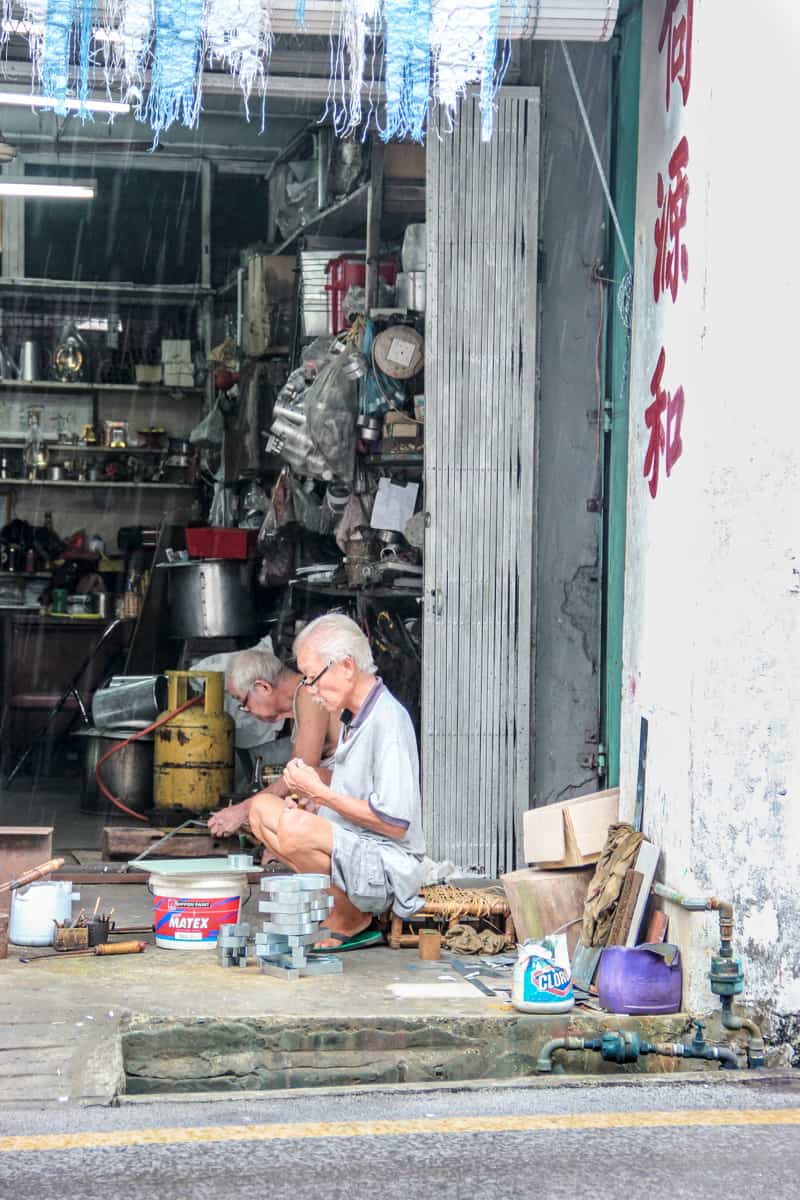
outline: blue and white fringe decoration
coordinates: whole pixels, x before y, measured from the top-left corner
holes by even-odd
[[[204,9],[203,0],[155,0],[155,42],[151,72],[151,81],[144,112],[145,117],[154,132],[156,145],[161,133],[178,120],[188,127],[196,126],[201,108],[202,92],[203,39],[202,28]]]
[[[203,64],[223,64],[240,87],[247,116],[253,94],[261,98],[263,124],[273,37],[272,0],[103,0],[20,0],[0,0],[0,45],[8,41],[9,20],[21,8],[28,35],[35,87],[62,103],[69,96],[88,97],[92,67],[102,63],[109,97],[117,90],[138,118],[151,124],[156,139],[176,121],[193,128],[201,116]],[[326,0],[325,12],[338,12],[331,38],[331,78],[328,109],[339,137],[365,135],[375,107],[376,62],[382,60],[386,115],[377,121],[381,138],[424,140],[433,111],[445,109],[445,126],[453,121],[459,102],[473,84],[479,84],[483,139],[491,137],[495,95],[507,65],[507,53],[496,69],[500,0],[340,0],[333,6]],[[294,13],[299,33],[308,19],[317,0],[295,0]],[[275,11],[285,19],[285,4]],[[367,94],[366,120],[363,96]]]
[[[264,124],[264,104],[266,96],[266,84],[272,48],[272,36],[269,9],[259,0],[207,0],[205,16],[205,44],[207,59],[212,66],[215,61],[222,63],[238,83],[243,95],[246,115],[249,121],[249,101],[254,91],[262,97],[262,129]]]
[[[154,20],[153,0],[115,0],[111,15],[111,25],[118,30],[118,40],[112,43],[111,65],[107,70],[107,83],[110,88],[114,74],[121,77],[121,99],[131,105],[138,118],[143,119],[145,95],[144,81],[151,45]]]

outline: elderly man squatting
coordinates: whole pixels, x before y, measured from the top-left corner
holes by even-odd
[[[316,950],[351,949],[381,940],[372,918],[390,906],[397,915],[409,917],[423,905],[419,892],[424,851],[416,738],[410,717],[377,676],[369,642],[355,622],[340,614],[328,614],[310,623],[297,638],[294,651],[307,688],[330,713],[341,712],[341,728],[330,784],[298,756],[289,762],[283,775],[291,795],[298,797],[296,807],[264,792],[254,797],[250,813],[251,828],[270,850],[296,871],[331,874],[334,903]]]
[[[293,720],[292,735],[293,754],[318,771],[320,778],[329,783],[331,776],[332,760],[340,730],[339,713],[325,710],[302,685],[302,677],[265,648],[241,651],[231,660],[226,678],[226,690],[238,703],[241,710],[265,722],[289,719]],[[209,831],[216,837],[227,836],[248,823],[252,797],[211,815],[208,820]],[[288,797],[289,788],[282,778],[270,784],[268,792],[279,797]]]

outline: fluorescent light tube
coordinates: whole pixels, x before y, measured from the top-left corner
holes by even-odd
[[[77,111],[84,110],[90,112],[114,114],[125,114],[130,112],[130,105],[125,103],[102,100],[88,99],[82,102],[79,98],[69,97],[60,102],[57,98],[17,91],[0,91],[0,105],[6,105],[20,107],[38,107],[54,109],[63,106],[69,111]]]
[[[94,181],[57,181],[34,177],[16,181],[0,179],[0,196],[24,198],[89,199],[94,199],[96,195],[96,185]]]

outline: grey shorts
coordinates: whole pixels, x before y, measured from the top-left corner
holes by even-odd
[[[332,882],[344,891],[351,902],[361,911],[376,914],[384,912],[391,905],[393,894],[386,872],[384,860],[378,843],[368,838],[360,837],[351,830],[333,823],[333,847],[331,863]]]

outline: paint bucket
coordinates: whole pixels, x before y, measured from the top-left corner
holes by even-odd
[[[216,948],[220,925],[239,922],[242,902],[246,889],[249,896],[246,875],[221,872],[217,875],[200,874],[172,876],[154,873],[149,876],[148,887],[154,898],[154,925],[156,946],[167,949],[187,950]]]

